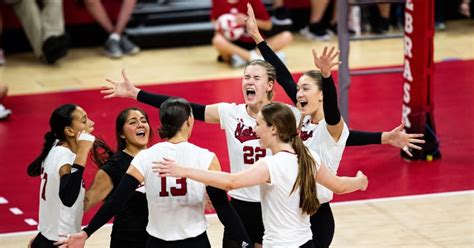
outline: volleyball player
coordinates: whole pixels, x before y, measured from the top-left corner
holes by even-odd
[[[148,206],[148,222],[146,230],[149,235],[146,247],[198,247],[211,247],[206,233],[207,223],[204,213],[204,196],[206,189],[204,184],[184,178],[161,178],[156,176],[151,169],[153,162],[162,160],[166,158],[173,159],[182,163],[189,164],[203,170],[220,170],[220,164],[214,153],[188,142],[191,135],[194,123],[191,107],[186,100],[178,98],[167,100],[162,104],[160,114],[161,126],[159,130],[160,137],[166,140],[138,153],[132,161],[116,190],[101,208],[88,225],[82,232],[71,235],[65,242],[57,242],[66,246],[83,246],[87,238],[110,219],[128,201],[139,184],[145,183]],[[219,218],[225,226],[231,227],[234,240],[250,242],[248,237],[236,214],[228,209],[224,209],[224,213],[216,205],[213,200]],[[208,190],[211,200],[215,198],[213,190]],[[224,201],[228,202],[224,192]],[[239,247],[245,247],[243,242]]]
[[[260,159],[271,154],[270,150],[260,148],[254,129],[256,115],[264,105],[271,103],[273,96],[273,89],[275,77],[275,70],[269,63],[262,60],[256,60],[249,63],[245,68],[242,83],[242,90],[245,102],[244,104],[228,103],[221,103],[206,105],[191,103],[193,110],[194,117],[198,120],[216,124],[220,122],[221,128],[225,130],[230,162],[231,173],[242,171]],[[255,245],[261,245],[264,231],[261,211],[259,190],[258,186],[236,189],[229,192],[232,198],[230,202],[238,213],[250,237]],[[118,97],[128,97],[158,107],[170,96],[149,93],[136,88],[130,81],[122,70],[123,82],[108,80],[111,84],[101,93],[106,94],[105,98]],[[230,243],[230,231],[225,227],[224,234],[224,244]],[[292,106],[295,116],[299,119],[299,111]]]
[[[315,65],[320,71],[313,70],[303,73],[296,85],[289,71],[263,39],[256,25],[252,7],[247,4],[248,10],[247,30],[257,44],[264,58],[276,68],[277,76],[277,82],[281,84],[288,95],[301,111],[305,117],[300,128],[300,135],[305,145],[317,152],[324,163],[332,173],[336,174],[347,140],[347,145],[355,145],[388,143],[396,147],[402,148],[410,155],[408,148],[421,149],[416,143],[424,143],[424,140],[416,139],[423,136],[423,134],[407,134],[402,131],[403,124],[390,132],[376,133],[371,133],[349,130],[341,117],[338,107],[336,90],[331,75],[331,68],[339,64],[335,59],[338,54],[333,48],[328,52],[326,47],[321,56],[317,56],[316,51],[312,50]],[[313,233],[313,239],[316,247],[329,247],[334,235],[335,224],[329,202],[333,197],[333,192],[318,184],[318,194],[321,206],[315,215],[311,215],[311,226]]]
[[[88,118],[87,113],[79,106],[72,104],[65,104],[55,109],[50,116],[49,123],[50,129],[44,136],[45,141],[40,155],[28,166],[27,172],[30,177],[41,176],[40,192],[39,197],[40,204],[39,209],[39,223],[38,228],[39,232],[30,244],[32,248],[56,247],[52,244],[66,235],[80,230],[83,213],[84,190],[82,177],[88,154],[91,148],[95,138],[89,133],[93,131],[94,122]]]
[[[123,176],[124,176],[133,158],[142,150],[146,149],[150,138],[150,128],[147,114],[141,108],[128,108],[121,111],[115,121],[116,133],[117,149],[115,153],[103,142],[99,145],[104,151],[99,154],[97,149],[93,149],[94,159],[100,168],[96,174],[92,184],[85,194],[84,211],[87,211],[98,203],[103,201],[114,192]],[[148,221],[148,213],[147,202],[145,194],[145,187],[141,184],[133,193],[133,195],[123,208],[118,211],[115,216],[112,228],[110,247],[115,248],[123,247],[126,248],[144,248],[146,244],[147,234],[145,229]]]
[[[273,155],[261,159],[251,166],[237,173],[212,172],[193,167],[189,164],[167,159],[159,162],[152,170],[164,177],[183,177],[199,181],[209,185],[228,190],[258,185],[260,189],[263,219],[265,230],[263,241],[263,247],[313,247],[309,216],[315,213],[319,206],[315,181],[319,182],[333,191],[341,194],[366,189],[368,184],[367,177],[359,171],[356,177],[350,178],[337,177],[325,167],[318,155],[305,146],[298,134],[294,115],[289,107],[281,103],[273,102],[262,107],[256,118],[255,131],[262,149],[270,149]]]

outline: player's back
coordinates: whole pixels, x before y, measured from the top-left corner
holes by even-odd
[[[151,235],[164,240],[179,240],[196,236],[204,232],[207,228],[207,222],[204,215],[205,195],[205,185],[203,184],[186,178],[160,177],[152,171],[153,162],[157,162],[165,159],[171,159],[184,166],[205,170],[208,169],[215,155],[211,152],[188,142],[182,142],[175,144],[168,142],[161,142],[137,154],[132,163],[145,177],[145,184],[149,213],[149,222],[147,226],[147,232]]]

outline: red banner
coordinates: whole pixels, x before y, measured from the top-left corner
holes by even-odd
[[[439,157],[438,142],[435,131],[433,111],[434,107],[433,102],[433,75],[434,71],[433,54],[434,22],[434,0],[407,0],[405,6],[404,48],[403,94],[402,118],[405,123],[405,128],[408,133],[424,133],[426,142],[421,152],[411,149],[411,151],[414,155],[413,159],[431,159]]]

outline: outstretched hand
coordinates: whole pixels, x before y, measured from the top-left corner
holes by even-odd
[[[103,99],[107,99],[116,97],[129,98],[136,99],[138,94],[140,90],[131,83],[126,74],[125,69],[123,69],[122,72],[123,81],[122,82],[109,79],[105,80],[111,84],[108,85],[103,87],[103,90],[100,91],[100,93],[105,95]]]
[[[417,150],[421,150],[422,148],[415,144],[424,144],[426,140],[420,139],[425,135],[420,133],[414,134],[409,134],[405,133],[404,128],[404,124],[403,121],[400,125],[389,132],[384,132],[382,135],[382,144],[389,144],[397,148],[402,149],[405,153],[411,157],[413,156],[408,148],[412,148]]]
[[[164,158],[164,160],[157,162],[153,162],[152,169],[152,171],[156,174],[161,177],[169,177],[167,176],[180,178],[181,177],[185,177],[185,171],[183,167],[179,166],[176,162],[176,161],[170,159]]]
[[[334,45],[329,51],[328,53],[327,48],[328,50],[327,46],[325,46],[321,55],[319,57],[316,50],[312,49],[314,64],[321,72],[322,76],[326,78],[330,77],[331,73],[331,69],[335,66],[340,64],[343,62],[338,61],[334,61],[339,54],[339,50],[338,50],[334,52],[335,49]]]
[[[59,247],[60,248],[83,248],[88,237],[86,233],[83,231],[81,231],[81,232],[73,234],[67,235],[66,239],[55,242],[54,245]]]
[[[264,40],[260,33],[258,28],[257,23],[253,9],[250,3],[247,3],[247,11],[246,28],[247,32],[254,40],[256,44],[257,44]]]

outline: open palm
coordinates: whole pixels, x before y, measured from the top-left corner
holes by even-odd
[[[342,62],[338,61],[334,61],[339,54],[339,50],[335,51],[335,47],[333,47],[328,51],[327,45],[323,50],[322,54],[319,57],[315,49],[312,49],[314,62],[315,66],[321,71],[322,76],[328,78],[331,74],[331,69],[335,66],[340,64]]]
[[[109,82],[109,85],[103,87],[103,90],[101,90],[101,94],[105,94],[104,99],[113,98],[115,97],[130,98],[136,99],[139,89],[134,86],[130,81],[127,76],[124,69],[123,71],[122,69],[122,74],[123,80],[122,82],[109,79],[106,79],[107,82]]]

